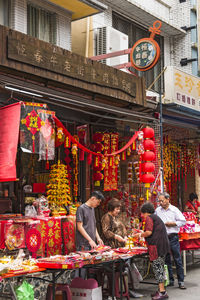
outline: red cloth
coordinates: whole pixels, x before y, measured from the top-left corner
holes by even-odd
[[[18,104],[14,104],[0,108],[0,126],[1,130],[0,139],[0,181],[12,181],[16,180],[16,159],[18,139],[19,133],[20,117],[20,113],[21,103],[16,103]]]
[[[151,261],[156,260],[158,257],[157,246],[155,245],[149,245],[146,239],[146,242],[148,249],[150,260]],[[145,232],[148,231],[149,231],[153,232],[153,228],[154,226],[153,221],[148,215],[145,222]]]
[[[186,240],[180,241],[180,247],[181,251],[186,250],[191,250],[200,249],[200,239],[189,239],[191,240]]]

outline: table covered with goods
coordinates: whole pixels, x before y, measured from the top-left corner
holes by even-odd
[[[4,256],[0,258],[0,280],[4,280],[9,279],[13,277],[20,277],[31,276],[34,278],[36,272],[46,272],[52,274],[52,281],[50,281],[54,287],[54,300],[55,298],[55,287],[56,281],[59,277],[59,273],[62,274],[66,271],[73,271],[74,269],[89,268],[93,268],[98,265],[106,263],[114,264],[122,260],[126,260],[135,256],[142,255],[147,253],[147,248],[145,247],[138,246],[113,249],[107,246],[98,246],[95,250],[87,251],[73,252],[67,255],[55,255],[47,257],[36,259],[31,258],[25,259],[23,250],[20,250],[18,255],[15,259],[11,256]],[[16,291],[10,283],[10,289],[12,294],[17,298],[15,293]],[[38,273],[36,278],[38,279],[38,275],[42,273]]]
[[[187,266],[186,252],[187,250],[191,250],[192,254],[192,259],[194,263],[194,250],[200,249],[200,226],[198,218],[191,212],[184,212],[183,215],[184,215],[186,219],[186,223],[184,227],[181,227],[179,234],[180,248],[183,254],[183,261],[184,273],[186,276],[186,264]]]

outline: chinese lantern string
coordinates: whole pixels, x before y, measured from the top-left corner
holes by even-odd
[[[78,148],[92,155],[98,156],[102,157],[103,155],[101,153],[97,153],[92,151],[81,144],[72,136],[64,126],[62,123],[57,117],[53,116],[53,118],[57,126],[62,128],[63,129],[63,133],[71,139],[72,143],[76,144]],[[117,151],[109,154],[105,154],[105,156],[114,156],[121,153],[122,152],[132,145],[137,138],[139,133],[139,131],[136,131],[136,132],[124,147]]]

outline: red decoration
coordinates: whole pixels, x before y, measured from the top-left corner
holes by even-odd
[[[154,129],[149,127],[145,128],[142,129],[142,130],[144,134],[143,138],[144,136],[144,140],[145,139],[149,138],[150,139],[154,137]]]
[[[93,141],[98,142],[96,143],[101,143],[103,140],[103,134],[99,132],[96,132],[93,136]]]
[[[36,258],[36,253],[39,249],[41,244],[41,234],[37,229],[33,228],[29,230],[26,234],[26,245],[29,251],[32,252],[32,256],[35,258]]]
[[[154,172],[155,170],[155,164],[154,164],[151,162],[144,162],[146,163],[142,163],[141,167],[143,172]]]
[[[153,183],[155,180],[155,176],[152,174],[150,174],[146,173],[148,174],[143,174],[141,177],[142,182],[145,183]]]
[[[42,123],[44,123],[39,116],[35,110],[34,109],[29,113],[27,114],[26,118],[21,120],[21,123],[25,125],[30,132],[31,132],[32,136],[33,143],[32,144],[32,150],[34,154],[35,152],[35,134],[39,131],[40,131],[41,126],[45,124]]]
[[[145,161],[153,161],[155,158],[155,153],[151,151],[145,151],[143,155],[142,156],[142,160]]]
[[[145,150],[153,150],[155,146],[154,141],[149,139],[145,139],[147,140],[144,140],[143,145]]]

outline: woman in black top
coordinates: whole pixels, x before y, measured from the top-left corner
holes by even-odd
[[[154,214],[155,210],[153,205],[149,202],[145,202],[141,208],[141,215],[145,222],[145,227],[144,232],[135,234],[134,237],[144,237],[146,241],[149,253],[150,261],[152,261],[152,265],[155,278],[158,284],[159,289],[156,293],[152,295],[152,300],[164,299],[168,298],[168,296],[164,286],[164,271],[165,255],[170,251],[168,238],[165,226],[162,220],[158,216]]]

